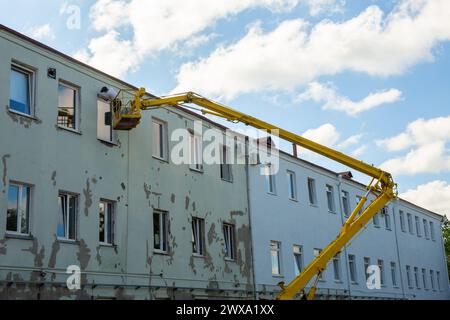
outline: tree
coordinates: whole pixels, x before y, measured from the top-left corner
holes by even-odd
[[[444,217],[443,228],[443,236],[445,249],[447,260],[447,266],[449,274],[449,279],[450,277],[450,222],[447,217]]]

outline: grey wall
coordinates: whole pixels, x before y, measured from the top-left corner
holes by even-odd
[[[356,206],[356,195],[363,196],[366,191],[362,185],[342,178],[338,178],[337,174],[282,153],[280,153],[280,168],[275,178],[277,194],[273,195],[266,192],[265,177],[259,174],[262,164],[250,166],[250,196],[252,235],[255,248],[255,279],[258,295],[263,298],[272,297],[274,292],[278,291],[277,283],[281,281],[288,283],[295,277],[294,266],[293,245],[303,245],[305,267],[313,258],[313,248],[323,249],[337,236],[344,218],[340,209],[340,189],[350,193],[350,205],[352,209]],[[342,273],[342,281],[334,281],[333,267],[330,263],[323,276],[324,280],[318,283],[318,295],[324,298],[344,298],[350,295],[354,298],[370,297],[405,299],[415,298],[426,299],[450,299],[446,266],[442,244],[441,217],[400,200],[388,205],[391,222],[391,230],[386,229],[383,217],[379,217],[381,227],[375,227],[372,221],[367,227],[341,254],[340,262]],[[440,271],[441,290],[410,289],[406,286],[406,264],[430,270]],[[423,218],[434,222],[435,241],[401,232],[398,214],[399,209],[419,216],[421,223]],[[384,260],[385,285],[379,290],[369,290],[366,285],[365,273],[363,261],[363,257],[369,257],[372,264],[377,264],[377,259]],[[272,276],[269,244],[271,240],[281,242],[282,276]],[[295,171],[298,201],[293,201],[288,198],[288,185],[286,170]],[[317,206],[309,205],[307,182],[308,176],[316,180]],[[326,184],[334,186],[334,200],[337,210],[336,214],[328,212],[325,188]],[[348,254],[356,255],[357,283],[349,283]],[[397,286],[393,286],[389,262],[395,262],[397,266]]]
[[[123,83],[44,49],[0,29],[0,152],[2,177],[0,196],[0,298],[76,298],[107,297],[151,299],[156,298],[181,298],[246,297],[252,294],[251,256],[245,166],[233,166],[234,183],[221,181],[219,166],[205,166],[204,173],[192,172],[187,165],[178,166],[152,158],[151,116],[155,116],[169,123],[169,135],[173,129],[189,126],[196,117],[180,110],[172,112],[161,110],[146,112],[141,126],[130,132],[117,132],[117,145],[100,142],[97,138],[97,94],[102,86],[124,88]],[[17,60],[36,69],[36,102],[34,119],[8,112],[11,60]],[[15,238],[6,235],[7,190],[10,181],[32,184],[31,238]],[[81,87],[80,132],[73,132],[56,127],[58,78]],[[80,196],[78,240],[72,244],[56,239],[57,197],[60,190],[76,193]],[[101,246],[98,239],[98,204],[100,199],[116,200],[116,246]],[[170,218],[169,255],[153,254],[153,208],[167,210]],[[191,216],[206,218],[206,253],[204,257],[192,257]],[[224,261],[222,222],[235,223],[238,250],[236,261]],[[80,265],[83,272],[83,290],[73,294],[64,289],[67,276],[65,272],[68,265]],[[49,66],[57,69],[57,80],[46,77]],[[205,126],[222,129],[205,122]],[[36,287],[35,282],[45,284]]]

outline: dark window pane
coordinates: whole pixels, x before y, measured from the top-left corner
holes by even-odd
[[[160,214],[156,213],[154,213],[153,216],[153,223],[154,241],[154,249],[161,250],[161,241],[160,218]]]
[[[99,240],[100,242],[104,242],[105,240],[105,203],[101,202],[99,204]]]
[[[58,106],[58,125],[73,129],[77,128],[76,127],[75,119],[76,97],[76,90],[62,84],[60,84],[58,90],[59,103]]]
[[[10,185],[8,191],[8,199],[7,220],[7,231],[17,232],[18,230],[17,220],[18,210],[18,206],[19,188],[18,186]]]
[[[73,196],[70,196],[69,199],[69,227],[68,234],[69,232],[68,238],[72,240],[76,240],[76,224],[77,204],[77,197]]]
[[[108,203],[107,208],[108,208],[107,213],[107,220],[108,224],[107,229],[107,243],[112,244],[114,243],[114,222],[115,224],[114,215],[114,207],[113,203]]]

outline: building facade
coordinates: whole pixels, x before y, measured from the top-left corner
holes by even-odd
[[[129,85],[91,68],[2,26],[0,30],[0,97],[2,108],[0,119],[0,152],[2,171],[0,198],[0,299],[51,299],[55,298],[108,299],[252,298],[253,288],[245,165],[223,168],[219,165],[192,167],[188,165],[173,165],[169,153],[175,143],[170,138],[172,132],[179,128],[191,129],[199,116],[180,109],[158,109],[144,114],[142,124],[136,130],[115,132],[104,121],[110,106],[98,96],[102,87],[136,89]],[[81,270],[81,291],[67,291],[68,266]],[[203,119],[203,128],[223,132],[224,128]]]
[[[270,176],[261,175],[261,168],[268,165],[263,163],[249,166],[249,194],[253,245],[259,250],[254,250],[255,279],[257,296],[264,299],[273,298],[278,290],[277,283],[282,282],[289,283],[309,262],[337,236],[346,218],[357,204],[366,191],[365,186],[351,179],[348,173],[339,174],[280,151],[278,172]],[[317,297],[324,299],[450,299],[450,294],[441,227],[443,217],[398,198],[375,216],[370,224],[336,257],[330,262],[318,282]],[[369,289],[366,283],[373,271],[366,269],[370,266],[378,266],[380,271],[380,287]]]
[[[284,153],[280,154],[280,171],[272,180],[260,174],[262,164],[245,165],[245,149],[223,142],[218,151],[221,160],[233,154],[244,164],[202,164],[197,161],[206,145],[202,132],[212,132],[221,137],[227,136],[226,128],[186,109],[178,108],[162,108],[144,112],[141,125],[131,131],[114,131],[108,123],[109,104],[100,93],[102,88],[136,90],[133,86],[92,68],[5,27],[0,25],[0,156],[1,160],[0,203],[0,299],[242,299],[273,298],[279,281],[287,282],[335,237],[344,219],[342,212],[356,204],[356,198],[365,189],[358,183]],[[319,284],[321,298],[380,298],[411,299],[416,298],[449,299],[448,282],[440,226],[441,216],[400,200],[389,206],[384,215],[378,217],[378,226],[371,226],[331,264]],[[364,258],[370,258],[369,264],[381,265],[384,277],[381,290],[369,290],[365,285]],[[179,129],[185,129],[195,164],[175,163]],[[68,287],[79,285],[79,290],[70,291]],[[417,287],[414,276],[421,276]]]

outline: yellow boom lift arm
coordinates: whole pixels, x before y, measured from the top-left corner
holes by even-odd
[[[305,297],[309,300],[314,298],[316,290],[315,284],[320,274],[324,272],[329,261],[335,256],[361,231],[372,218],[377,213],[391,201],[397,197],[396,185],[393,180],[391,174],[340,152],[319,144],[276,126],[210,100],[192,92],[179,94],[158,98],[145,98],[145,89],[141,88],[128,99],[119,96],[112,102],[113,118],[113,128],[117,130],[131,130],[139,124],[141,117],[141,111],[165,106],[167,107],[190,103],[200,106],[202,114],[210,114],[221,117],[234,122],[240,122],[258,129],[269,130],[277,130],[280,138],[324,156],[372,177],[372,180],[367,187],[367,191],[343,225],[337,237],[289,284],[279,283],[281,291],[276,298],[280,300],[292,300],[302,291],[303,291],[314,277],[317,277],[309,292]],[[370,193],[376,197],[367,207],[363,209]]]

